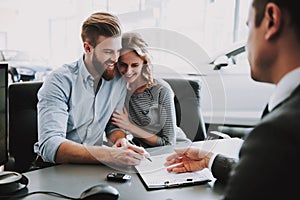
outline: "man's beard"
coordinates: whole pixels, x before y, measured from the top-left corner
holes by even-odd
[[[108,81],[112,80],[115,76],[116,72],[116,68],[113,69],[115,70],[109,70],[105,69],[102,75],[102,76],[104,79],[104,80]]]
[[[105,61],[104,63],[101,62],[95,58],[92,63],[93,63],[94,67],[99,74],[101,75],[104,80],[109,81],[113,79],[115,77],[116,73],[116,68],[115,66],[113,70],[111,70],[105,69],[105,65],[107,65],[113,62],[110,59]]]

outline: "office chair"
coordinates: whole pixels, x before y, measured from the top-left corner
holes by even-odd
[[[9,123],[9,152],[10,160],[14,163],[10,163],[10,170],[16,171],[22,173],[31,170],[32,162],[36,159],[36,155],[33,150],[33,146],[37,139],[38,135],[37,130],[37,93],[41,86],[43,82],[19,82],[10,84],[8,90],[8,100],[9,104],[8,105],[9,115],[8,119]]]
[[[174,100],[176,112],[177,125],[184,131],[188,138],[192,141],[201,141],[205,139],[207,135],[206,134],[206,130],[204,121],[200,105],[200,101],[201,83],[199,80],[193,80],[170,78],[163,78],[170,85],[173,90],[175,94]]]

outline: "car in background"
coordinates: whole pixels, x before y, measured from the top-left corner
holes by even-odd
[[[251,77],[251,71],[247,56],[247,52],[245,46],[245,42],[237,42],[215,54],[208,65],[213,71],[208,72],[204,78],[204,80],[212,79],[214,76],[219,76],[223,84],[224,90],[224,109],[225,107],[224,113],[217,113],[222,111],[217,109],[215,113],[215,122],[233,125],[253,126],[260,121],[261,114],[269,99],[276,85],[255,81]],[[208,105],[203,106],[207,116],[212,116],[211,112],[207,110]],[[223,118],[220,118],[223,114]]]
[[[8,63],[9,67],[9,82],[35,81],[43,81],[48,74],[52,71],[52,69],[48,64],[46,60],[40,57],[36,56],[24,51],[16,50],[10,50],[4,49],[6,50],[0,50],[0,62],[4,62]]]
[[[238,42],[214,54],[208,54],[203,48],[203,52],[197,51],[198,49],[194,48],[189,53],[196,55],[189,58],[194,58],[195,62],[191,59],[189,60],[170,51],[168,53],[173,55],[171,56],[167,55],[161,56],[162,58],[158,63],[163,62],[169,56],[170,58],[163,64],[154,66],[155,76],[160,78],[171,77],[179,77],[189,79],[197,79],[202,82],[201,95],[201,107],[205,123],[210,126],[221,127],[251,127],[260,121],[261,114],[271,95],[275,87],[274,85],[255,81],[251,78],[250,72],[250,68],[245,47],[245,42]]]

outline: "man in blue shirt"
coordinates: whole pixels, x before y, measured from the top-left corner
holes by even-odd
[[[46,79],[38,93],[38,141],[34,146],[34,150],[45,162],[56,163],[96,163],[100,162],[109,163],[113,163],[119,165],[134,165],[139,164],[140,160],[148,154],[144,149],[130,144],[126,140],[124,131],[109,122],[111,115],[115,109],[121,110],[124,104],[126,92],[126,84],[115,67],[121,47],[121,30],[119,21],[117,17],[108,13],[99,12],[93,14],[83,23],[81,36],[85,53],[78,61],[64,65],[56,70]],[[113,145],[112,147],[103,145],[104,139]]]

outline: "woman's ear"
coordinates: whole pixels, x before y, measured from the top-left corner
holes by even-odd
[[[282,12],[275,3],[268,3],[265,8],[265,17],[267,21],[267,28],[265,36],[265,39],[269,39],[268,40],[273,38],[279,33],[282,26]]]

